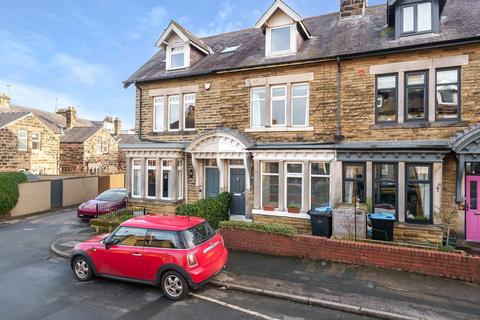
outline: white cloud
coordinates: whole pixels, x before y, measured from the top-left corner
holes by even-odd
[[[94,85],[105,84],[105,82],[110,82],[110,78],[107,66],[100,64],[91,63],[71,56],[64,53],[58,53],[53,56],[50,61],[50,68],[55,71],[60,71],[63,73],[63,77],[65,81],[87,85]]]
[[[205,36],[218,34],[232,31],[240,29],[243,27],[243,22],[240,18],[238,14],[238,10],[231,0],[221,2],[220,7],[214,19],[208,24],[208,28],[201,28],[196,32],[197,36],[203,37]]]
[[[139,38],[152,27],[165,26],[165,28],[168,21],[167,18],[168,14],[165,8],[161,6],[156,6],[152,8],[147,13],[139,17],[135,27],[132,31],[127,34],[127,40],[134,40]]]

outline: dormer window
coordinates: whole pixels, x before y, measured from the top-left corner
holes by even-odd
[[[187,67],[188,62],[185,48],[186,46],[183,44],[174,46],[168,48],[167,64],[169,70],[178,69]]]
[[[293,40],[293,33],[292,35],[293,25],[288,25],[284,26],[268,29],[270,30],[266,31],[270,33],[270,54],[274,55],[279,54],[286,54],[291,53],[296,51],[295,45],[292,40]]]
[[[428,2],[422,2],[406,5],[402,7],[402,32],[403,34],[431,32],[432,30],[432,4],[429,0]]]

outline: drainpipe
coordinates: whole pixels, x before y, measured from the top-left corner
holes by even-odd
[[[340,58],[341,57],[337,56],[337,106],[337,128],[335,137],[335,141],[339,142],[340,141],[344,138],[341,133],[341,63]]]
[[[139,91],[139,127],[139,139],[141,142],[142,138],[142,95],[143,91],[136,83],[135,85],[136,87]]]

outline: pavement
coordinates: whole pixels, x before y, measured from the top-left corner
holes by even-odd
[[[390,319],[480,319],[480,285],[453,280],[431,277],[410,273],[347,265],[322,261],[315,261],[231,251],[227,268],[211,283],[215,286],[249,294],[253,292],[259,295],[327,307],[332,304],[329,308]],[[51,249],[62,256],[68,257],[75,243],[89,239],[94,234],[78,232],[54,242]]]
[[[75,280],[67,260],[54,255],[49,249],[51,244],[57,240],[73,233],[81,235],[83,240],[91,235],[81,232],[88,228],[88,224],[78,221],[73,210],[60,210],[60,211],[31,217],[0,222],[0,300],[2,304],[0,311],[0,319],[67,319],[71,320],[96,319],[194,319],[198,320],[283,319],[373,319],[372,317],[356,315],[326,308],[315,307],[263,296],[209,286],[204,287],[185,300],[178,302],[172,302],[165,298],[159,288],[103,279],[95,279],[89,282],[81,283]],[[73,244],[66,241],[61,248],[68,248]]]

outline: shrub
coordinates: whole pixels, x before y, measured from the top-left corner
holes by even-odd
[[[97,219],[90,220],[90,225],[95,228],[99,232],[111,232],[115,229],[122,223],[126,221],[135,217],[134,212],[137,211],[143,211],[143,208],[131,207],[115,210],[114,212],[99,216]]]
[[[185,216],[195,216],[205,218],[213,228],[217,229],[221,221],[229,220],[229,213],[230,195],[228,192],[224,192],[213,198],[202,199],[194,203],[190,204],[184,204],[176,208],[176,215]]]
[[[6,214],[17,205],[19,196],[18,184],[24,182],[28,180],[25,174],[21,172],[15,172],[13,173],[0,173],[0,214]]]
[[[266,233],[281,235],[291,237],[295,236],[297,234],[297,230],[294,227],[286,225],[270,223],[262,223],[239,221],[221,221],[220,224],[220,228],[231,230],[245,230]]]

